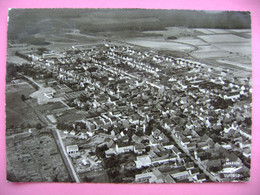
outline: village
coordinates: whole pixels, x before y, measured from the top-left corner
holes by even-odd
[[[43,114],[46,121],[45,125],[57,130],[57,135],[63,143],[68,160],[72,164],[71,168],[80,182],[144,183],[212,182],[237,181],[244,181],[250,179],[251,135],[251,78],[234,76],[231,69],[222,69],[190,59],[175,57],[165,53],[129,44],[107,42],[93,45],[76,45],[66,49],[54,50],[41,49],[19,50],[15,54],[29,62],[21,65],[12,64],[17,72],[14,78],[24,79],[35,87],[36,91],[25,99],[35,98],[39,105],[60,104],[59,108],[47,111]]]

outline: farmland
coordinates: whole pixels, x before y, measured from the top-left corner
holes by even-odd
[[[251,73],[251,29],[216,29],[184,28],[169,27],[165,30],[155,31],[144,31],[143,33],[149,34],[153,33],[154,34],[162,35],[161,37],[155,36],[154,37],[150,36],[139,38],[129,39],[131,38],[125,40],[126,42],[140,46],[153,48],[159,50],[169,50],[173,52],[184,52],[188,54],[189,58],[194,59],[206,63],[210,66],[214,67],[219,66],[225,68],[234,68],[234,73],[236,76],[245,76],[244,72],[242,75],[240,70],[246,70],[248,75],[252,74]]]
[[[136,45],[140,45],[146,47],[151,47],[157,49],[162,49],[169,50],[180,51],[184,52],[183,51],[189,52],[195,49],[195,48],[191,46],[186,44],[173,42],[169,42],[158,40],[133,40],[128,42]]]

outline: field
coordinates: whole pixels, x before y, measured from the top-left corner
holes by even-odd
[[[7,55],[7,61],[8,63],[12,63],[19,64],[28,63],[28,61],[24,59],[14,55]]]
[[[53,138],[51,134],[47,133],[41,133],[35,130],[30,133],[16,134],[15,137],[11,136],[7,137],[7,177],[8,181],[14,182],[18,181],[19,182],[33,181],[34,182],[47,182],[54,181],[67,182],[72,181],[70,177],[59,153],[57,147]]]
[[[229,56],[229,53],[225,51],[206,51],[208,52],[204,51],[197,51],[193,53],[192,52],[192,56],[193,56],[197,58],[203,59],[204,58],[219,58],[221,55],[221,58],[225,58]]]
[[[145,31],[144,33],[151,34],[160,34],[164,36],[162,37],[168,38],[166,37],[174,36],[178,38],[181,37],[189,35],[187,36],[194,36],[199,35],[202,33],[197,31],[196,30],[191,28],[177,27],[167,27],[166,30],[149,31]]]
[[[246,56],[250,56],[251,54],[251,44],[247,42],[245,43],[228,43],[230,44],[223,43],[215,44],[218,48],[226,51],[239,53],[242,55]]]
[[[66,123],[73,122],[78,120],[82,120],[82,119],[86,118],[87,112],[82,111],[82,112],[74,110],[73,108],[72,110],[70,110],[63,112],[64,113],[60,116],[59,116],[57,120],[59,121],[57,122]]]
[[[31,93],[35,91],[36,90],[27,83],[21,80],[17,80],[17,82],[12,84],[8,83],[7,82],[6,89],[6,123],[7,129],[14,126],[15,127],[20,127],[23,123],[23,125],[27,126],[27,124],[34,125],[38,124],[40,122],[35,114],[33,109],[26,103],[26,99],[24,102],[21,97],[23,94],[27,99]]]
[[[49,114],[54,110],[64,108],[66,107],[61,103],[59,102],[50,103],[52,102],[42,105],[37,105],[35,106],[37,110],[38,110],[43,114]]]
[[[212,29],[190,28],[184,28],[170,27],[165,30],[157,31],[146,31],[142,32],[149,35],[153,33],[154,34],[162,35],[162,37],[155,36],[153,37],[149,36],[140,38],[128,39],[127,38],[126,42],[137,45],[145,47],[158,49],[165,50],[169,50],[173,52],[184,52],[191,58],[215,67],[219,66],[223,68],[229,68],[233,69],[235,76],[241,76],[250,75],[252,70],[251,59],[251,33],[250,29]],[[245,73],[242,71],[246,71]]]
[[[194,37],[181,37],[177,39],[176,42],[179,42],[195,46],[199,47],[197,46],[204,46],[208,44],[204,41],[200,39],[198,39]]]
[[[236,43],[246,42],[248,41],[244,38],[231,34],[215,34],[213,35],[206,35],[198,36],[198,38],[202,39],[208,43],[231,43],[229,42]]]
[[[189,45],[181,43],[172,42],[168,42],[159,40],[132,40],[134,41],[129,41],[129,43],[146,47],[148,47],[156,49],[172,50],[177,51],[186,52],[184,51],[189,52],[195,49],[196,48]]]

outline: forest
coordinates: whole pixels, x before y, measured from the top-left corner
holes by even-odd
[[[11,9],[9,12],[8,35],[8,40],[18,40],[22,42],[27,42],[28,38],[39,33],[51,34],[55,34],[63,32],[73,29],[79,29],[81,33],[111,32],[128,31],[163,30],[167,27],[207,28],[234,29],[240,29],[251,28],[251,23],[250,12],[220,11],[205,11],[183,10],[159,10],[137,9]]]

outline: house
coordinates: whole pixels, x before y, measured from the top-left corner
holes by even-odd
[[[189,170],[194,169],[194,163],[192,162],[188,162],[186,165],[186,169]]]
[[[206,182],[206,176],[203,172],[202,174],[197,175],[197,181],[200,183],[204,182],[205,180]]]
[[[67,146],[66,149],[67,154],[71,155],[69,156],[75,156],[73,155],[78,154],[79,150],[78,145],[69,145],[71,146]]]
[[[172,150],[174,154],[175,153],[177,155],[181,154],[181,153],[175,146]]]
[[[90,165],[90,162],[87,160],[86,159],[82,159],[81,161],[84,166],[89,165]]]
[[[164,142],[163,147],[166,149],[173,149],[174,148],[174,144],[169,142],[165,143]]]
[[[176,170],[175,173],[170,174],[173,179],[180,180],[188,179],[189,178],[189,174],[186,170],[180,171],[181,170]]]
[[[106,158],[112,157],[110,156],[114,154],[115,156],[117,153],[114,148],[109,148],[109,149],[105,151]]]
[[[199,174],[200,174],[200,172],[199,168],[192,168],[194,169],[190,169],[189,172],[193,177]]]
[[[222,142],[220,145],[224,148],[228,150],[232,149],[232,145],[229,143]]]
[[[155,146],[160,144],[160,141],[156,139],[151,135],[148,137],[149,141],[149,142],[151,146]]]
[[[191,141],[187,138],[183,138],[181,141],[182,146],[185,146],[189,144],[190,142]]]
[[[110,148],[114,145],[114,141],[112,140],[111,140],[106,143],[106,144],[108,148]]]
[[[140,144],[143,139],[138,136],[134,134],[132,137],[133,142]]]
[[[196,149],[196,143],[191,143],[187,145],[186,146],[189,151],[192,151]]]
[[[140,183],[155,183],[157,179],[157,178],[154,174],[153,172],[147,172],[149,173],[144,173],[135,175],[135,182]]]
[[[134,147],[134,152],[137,154],[141,154],[146,151],[146,149],[144,145],[140,143],[141,144],[135,144]]]
[[[243,156],[247,158],[251,157],[251,149],[248,148],[244,150],[243,155]]]
[[[151,159],[149,155],[140,155],[142,156],[137,156],[135,161],[136,165],[136,168],[147,167],[145,166],[150,166],[152,163]]]
[[[134,146],[132,144],[124,143],[117,143],[115,148],[117,153],[120,154],[121,153],[125,153],[131,151],[135,150],[134,149]]]
[[[177,157],[178,156],[172,155],[163,155],[165,156],[155,157],[150,160],[152,160],[152,164],[158,164],[156,165],[164,163],[171,161],[176,161]]]
[[[125,142],[123,143],[128,143],[129,142],[129,138],[126,134],[125,136],[121,136],[120,141]]]

